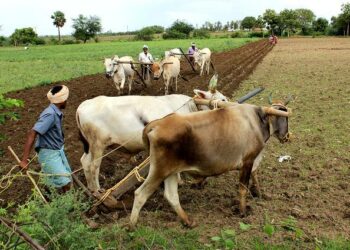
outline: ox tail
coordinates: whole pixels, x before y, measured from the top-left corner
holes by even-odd
[[[87,140],[82,131],[82,130],[81,126],[78,112],[76,112],[76,118],[77,124],[79,131],[79,138],[80,140],[83,144],[84,153],[86,153],[86,155],[89,151],[89,144]]]

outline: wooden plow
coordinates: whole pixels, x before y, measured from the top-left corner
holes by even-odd
[[[117,61],[116,64],[130,64],[132,69],[134,70],[142,82],[143,86],[147,88],[147,83],[146,85],[145,81],[140,73],[134,66],[135,64],[146,65],[151,65],[154,63],[144,63],[129,61]],[[135,80],[136,83],[140,84],[139,82]]]

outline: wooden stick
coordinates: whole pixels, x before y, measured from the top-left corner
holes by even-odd
[[[39,188],[34,179],[29,172],[26,172],[27,177],[29,178],[33,185],[35,189],[36,189],[40,196],[47,205],[48,203],[48,202],[43,195]],[[10,145],[9,147],[8,145],[8,149],[16,160],[18,164],[19,163],[21,162],[19,158]]]
[[[217,106],[221,108],[222,107],[228,107],[238,105],[238,103],[232,102],[228,102],[211,100],[196,98],[194,100],[195,104],[200,105],[206,105],[210,107],[213,107],[215,102],[216,104],[217,102]],[[291,115],[291,111],[287,112],[275,109],[271,107],[261,107],[265,113],[272,115],[287,117]]]
[[[217,103],[217,106],[221,108],[222,107],[228,107],[237,105],[239,103],[233,102],[226,102],[218,100],[218,101],[203,99],[199,98],[195,98],[194,100],[195,104],[200,105],[206,105],[210,107],[214,107],[214,103]]]
[[[196,70],[195,70],[193,65],[192,64],[189,59],[181,48],[178,49],[182,52],[182,53],[190,65],[193,71],[196,72]]]
[[[126,61],[117,61],[117,64],[133,64],[148,65],[153,65],[153,63],[146,63],[140,62]]]
[[[5,226],[14,232],[23,240],[34,249],[39,250],[45,250],[45,248],[38,243],[26,233],[19,228],[16,224],[4,217],[0,216],[0,222]]]
[[[125,182],[117,189],[112,192],[112,195],[118,199],[119,198],[128,191],[134,186],[139,183],[140,183],[135,175],[131,175],[127,180],[121,180]],[[145,178],[147,175],[148,174],[150,165],[148,164],[146,165],[145,165],[140,168],[139,168],[138,172],[141,177]]]
[[[137,74],[141,80],[144,86],[147,88],[147,85],[144,81],[143,77],[142,76],[138,71],[139,70],[136,70],[133,63],[131,63],[131,67]]]
[[[8,149],[14,157],[18,164],[19,163],[21,162],[21,161],[17,155],[14,151],[11,146],[8,146]]]
[[[170,52],[170,55],[191,55],[193,54],[185,53],[174,53]]]

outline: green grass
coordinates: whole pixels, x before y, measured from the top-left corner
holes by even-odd
[[[104,57],[110,57],[114,55],[122,56],[129,55],[137,59],[138,52],[142,51],[142,45],[147,43],[150,48],[150,53],[155,57],[159,57],[164,54],[164,51],[176,47],[181,47],[186,51],[192,40],[162,40],[146,42],[142,41],[120,42],[110,42],[68,45],[34,46],[28,50],[24,50],[23,47],[12,47],[0,48],[0,94],[7,92],[49,83],[57,81],[69,79],[85,75],[99,73],[104,71],[104,67],[102,62]],[[226,39],[204,39],[196,41],[199,47],[208,47],[214,52],[227,50],[239,47],[249,42],[258,40],[255,38],[242,38],[234,39],[228,38]]]

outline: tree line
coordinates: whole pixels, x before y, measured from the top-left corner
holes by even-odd
[[[271,34],[275,34],[281,36],[289,36],[294,34],[307,35],[339,35],[350,36],[350,3],[342,4],[340,14],[331,18],[330,23],[326,18],[320,17],[316,18],[316,16],[311,9],[285,9],[279,12],[279,13],[272,9],[267,9],[263,14],[256,17],[252,16],[248,16],[240,20],[236,20],[228,21],[224,24],[219,21],[213,23],[208,21],[196,28],[193,25],[181,20],[177,20],[167,29],[158,25],[148,26],[136,31],[114,33],[109,31],[107,34],[130,34],[135,35],[135,40],[153,40],[156,34],[161,34],[164,39],[185,39],[190,37],[199,38],[210,38],[210,32],[221,31],[260,31],[263,37],[265,31]],[[87,17],[80,14],[77,18],[73,18],[73,31],[72,35],[76,40],[65,40],[62,43],[73,43],[81,41],[85,43],[91,39],[97,40],[96,35],[102,31],[101,19],[96,16]],[[12,35],[8,38],[0,35],[0,46],[8,44],[16,45],[31,44],[45,44],[45,40],[39,37],[32,27],[16,29]],[[58,31],[58,39],[57,43],[61,43],[61,32],[66,22],[65,14],[61,11],[55,11],[51,16],[54,25]],[[237,34],[232,34],[231,37],[237,37]]]

